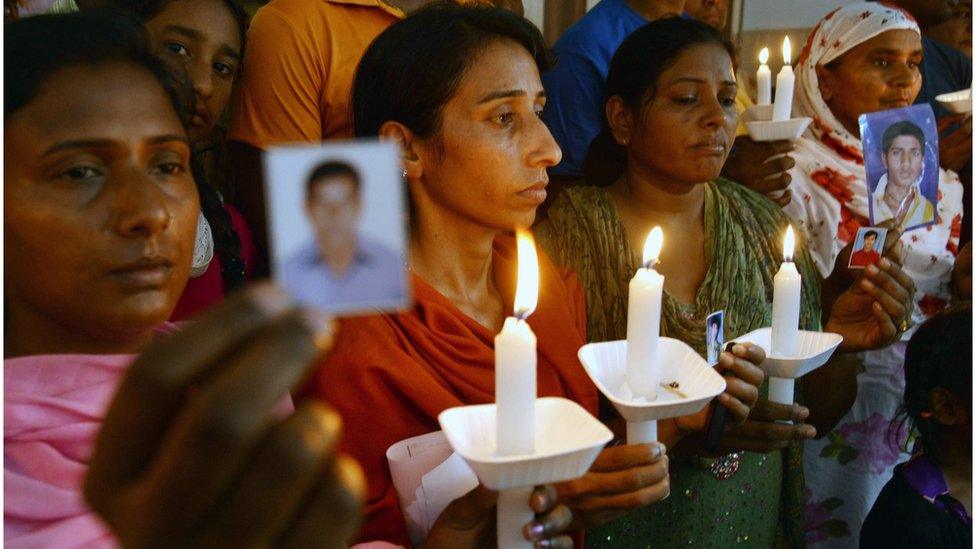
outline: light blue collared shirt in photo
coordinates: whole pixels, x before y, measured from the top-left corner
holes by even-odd
[[[340,276],[333,272],[324,261],[318,247],[314,242],[306,244],[284,262],[282,269],[281,282],[299,304],[335,313],[376,309],[389,310],[405,306],[408,300],[406,269],[403,256],[376,242],[360,237],[358,250],[353,263],[346,273]]]

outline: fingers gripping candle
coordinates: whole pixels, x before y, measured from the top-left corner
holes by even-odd
[[[789,38],[785,37],[783,47],[784,65],[777,76],[776,85],[776,92],[773,110],[773,121],[782,121],[791,119],[791,114],[794,91],[794,85],[795,79],[791,64],[791,50]]]
[[[499,455],[521,455],[534,453],[535,427],[535,401],[537,394],[536,366],[537,362],[536,337],[526,321],[537,305],[539,283],[538,264],[534,241],[530,233],[519,231],[517,235],[518,263],[518,278],[514,307],[514,316],[506,318],[502,329],[495,339],[496,412],[497,448]]]
[[[649,235],[645,243],[643,255],[643,265],[630,281],[628,304],[626,379],[634,397],[644,397],[651,401],[656,398],[661,376],[659,363],[657,357],[660,332],[660,322],[664,277],[653,269],[663,245],[663,233],[660,227],[655,227]]]
[[[774,278],[774,289],[771,340],[771,356],[794,357],[798,352],[799,319],[801,296],[801,285],[802,279],[793,261],[795,238],[791,225],[787,230],[784,240],[784,262]],[[793,380],[774,377],[770,377],[769,392],[769,400],[784,404],[793,404]]]

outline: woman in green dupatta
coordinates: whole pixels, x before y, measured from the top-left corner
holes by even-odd
[[[783,259],[783,237],[789,221],[774,203],[732,182],[717,178],[733,140],[737,121],[731,45],[705,24],[675,18],[653,22],[632,34],[613,57],[607,83],[607,129],[591,148],[589,183],[612,183],[607,188],[576,186],[559,197],[536,232],[539,240],[556,262],[575,269],[586,292],[589,340],[625,339],[628,283],[639,266],[644,239],[653,226],[662,226],[666,239],[658,271],[666,276],[662,334],[682,340],[705,355],[705,316],[724,309],[726,340],[770,324],[773,279]],[[587,531],[587,545],[597,547],[679,546],[725,547],[743,542],[760,547],[802,546],[802,475],[800,443],[835,423],[852,403],[856,390],[856,365],[845,352],[805,378],[796,395],[809,406],[782,406],[761,399],[744,424],[727,427],[720,445],[726,456],[705,457],[701,436],[709,409],[695,416],[661,423],[660,434],[671,450],[671,497],[659,504],[638,511],[604,527]],[[842,352],[880,346],[894,339],[911,297],[911,283],[897,265],[898,249],[893,248],[881,269],[873,269],[831,303],[834,307],[825,328],[845,336]],[[821,281],[801,241],[795,262],[803,278],[801,328],[818,331],[821,324]],[[732,359],[724,352],[719,368]]]

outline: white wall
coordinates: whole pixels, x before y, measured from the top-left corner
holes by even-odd
[[[746,31],[770,29],[780,29],[811,28],[825,15],[830,11],[845,4],[852,3],[856,0],[743,0],[743,12],[742,31]]]
[[[544,29],[544,24],[545,0],[523,0],[524,16],[534,24],[541,30]]]

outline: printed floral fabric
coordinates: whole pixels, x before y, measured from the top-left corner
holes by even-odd
[[[858,229],[868,224],[868,194],[861,141],[842,126],[820,95],[815,66],[828,64],[852,48],[884,32],[901,29],[920,32],[916,21],[900,9],[880,3],[858,3],[845,6],[827,15],[814,29],[797,63],[794,117],[810,117],[814,121],[795,147],[796,166],[792,171],[791,204],[784,209],[805,235],[820,272],[826,277],[832,270],[838,253],[854,238]],[[858,377],[858,400],[836,428],[824,438],[806,443],[804,458],[806,490],[806,542],[813,547],[856,547],[861,525],[896,464],[907,459],[904,449],[907,435],[897,416],[904,388],[903,354],[910,329],[899,343],[882,350],[863,353],[864,370]],[[962,216],[962,187],[956,174],[940,170],[939,193],[936,224],[904,233],[901,240],[905,250],[903,267],[916,284],[915,306],[912,317],[915,326],[949,305],[951,272],[958,246]]]

